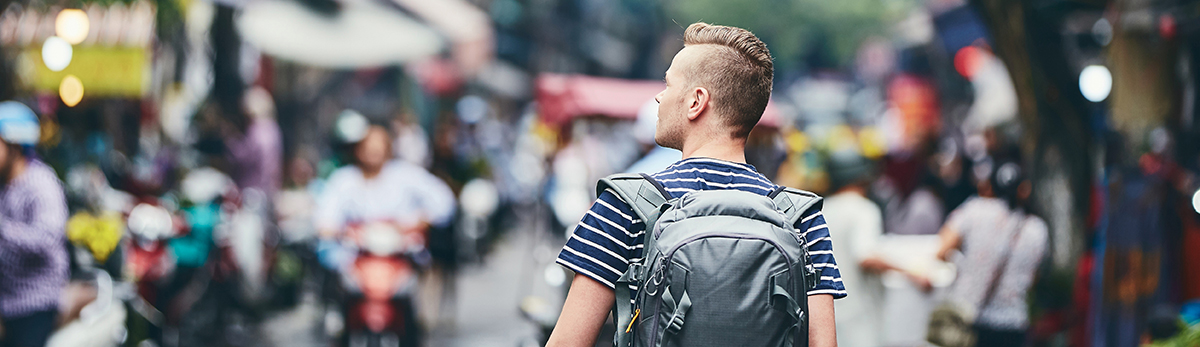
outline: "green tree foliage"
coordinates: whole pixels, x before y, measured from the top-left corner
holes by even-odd
[[[801,68],[800,60],[819,46],[817,37],[824,35],[828,43],[828,52],[818,53],[831,55],[839,67],[844,67],[851,63],[858,47],[864,39],[873,35],[887,36],[893,24],[908,15],[919,3],[914,0],[852,0],[838,1],[816,0],[665,0],[664,5],[668,18],[682,27],[697,21],[742,27],[752,31],[766,42],[776,57],[776,64],[780,69]]]

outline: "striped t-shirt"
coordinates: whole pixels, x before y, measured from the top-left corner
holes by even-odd
[[[615,288],[614,284],[631,263],[641,263],[646,225],[638,219],[630,206],[609,189],[601,194],[574,230],[557,259],[557,263],[606,285],[610,288]],[[696,190],[734,189],[766,195],[778,187],[756,171],[751,165],[706,158],[687,158],[652,176],[657,181],[675,198]],[[817,270],[820,280],[814,289],[809,291],[808,295],[827,294],[839,298],[847,296],[832,250],[832,240],[821,211],[813,209],[799,221],[795,227],[809,251],[812,263]]]

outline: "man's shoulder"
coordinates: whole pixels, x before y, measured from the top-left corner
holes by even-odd
[[[38,187],[52,186],[57,187],[61,187],[61,182],[52,167],[38,160],[31,160],[26,169],[25,175],[27,184]]]
[[[348,165],[335,169],[325,181],[325,187],[335,186],[339,186],[362,180],[362,174],[360,169],[354,165]]]

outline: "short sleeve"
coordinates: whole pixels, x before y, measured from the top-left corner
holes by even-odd
[[[948,214],[944,224],[948,227],[960,233],[963,233],[966,222],[972,218],[973,212],[972,206],[974,205],[974,201],[969,200]]]
[[[611,288],[615,288],[615,283],[626,270],[631,262],[638,262],[642,252],[642,239],[645,228],[644,223],[636,218],[631,207],[611,191],[605,191],[600,195],[575,228],[557,258],[556,263],[604,284]]]
[[[342,196],[348,189],[347,175],[344,169],[340,169],[332,174],[324,186],[316,202],[316,208],[313,214],[313,220],[314,226],[320,230],[331,229],[340,232],[345,223],[345,219],[342,208]]]
[[[440,227],[448,225],[452,221],[457,208],[456,201],[453,191],[439,178],[420,167],[413,166],[408,169],[412,170],[414,179],[421,183],[416,186],[420,192],[419,197],[428,223],[434,226]]]
[[[819,280],[816,286],[808,292],[808,295],[830,294],[836,299],[846,297],[847,293],[843,284],[839,269],[833,253],[833,241],[822,212],[818,208],[806,213],[796,225],[796,230],[799,234],[810,255],[812,264],[816,269]]]

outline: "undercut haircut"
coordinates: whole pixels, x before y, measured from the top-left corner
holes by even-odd
[[[730,126],[734,137],[746,138],[762,116],[770,98],[773,80],[773,59],[766,45],[750,31],[740,28],[710,24],[698,22],[690,25],[686,30],[684,36],[684,46],[711,45],[710,53],[687,72],[692,82],[710,90],[717,111],[726,117],[726,124]]]

